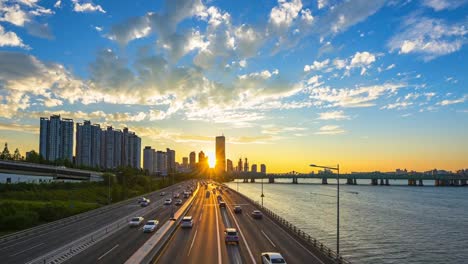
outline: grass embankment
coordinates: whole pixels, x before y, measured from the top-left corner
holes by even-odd
[[[0,184],[0,236],[10,233],[91,210],[108,204],[108,188],[110,179],[112,203],[118,202],[129,198],[134,197],[169,186],[172,181],[161,179],[155,179],[147,176],[137,175],[132,171],[129,171],[119,174],[115,177],[105,176],[103,182],[64,183],[34,184],[21,183],[17,184]],[[185,180],[188,176],[177,175],[174,182]]]

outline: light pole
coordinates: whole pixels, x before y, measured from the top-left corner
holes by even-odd
[[[263,209],[263,200],[264,196],[263,189],[263,176],[262,174],[261,183],[261,203]]]
[[[311,167],[324,168],[324,169],[335,170],[337,171],[337,178],[336,176],[337,182],[337,224],[337,228],[336,226],[337,232],[337,259],[339,259],[339,241],[340,235],[339,237],[340,216],[339,211],[340,213],[339,206],[339,185],[340,187],[339,177],[340,173],[339,172],[339,164],[335,167],[322,166],[313,164],[310,164]]]
[[[172,187],[171,195],[171,199],[174,199],[174,173],[170,173],[168,174],[172,174],[172,184],[171,189]],[[174,205],[175,201],[174,200],[171,204],[171,213],[170,220],[175,220],[174,217]]]
[[[110,193],[111,186],[110,179],[111,181],[110,176],[110,175],[109,173],[108,180],[108,204],[112,203],[111,202]]]

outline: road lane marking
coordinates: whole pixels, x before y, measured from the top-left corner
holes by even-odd
[[[98,260],[100,260],[108,254],[113,250],[119,246],[119,244],[117,244],[109,250],[98,258]]]
[[[218,263],[220,264],[222,263],[221,252],[220,238],[219,231],[219,224],[218,215],[218,211],[219,210],[215,209],[216,221],[217,237],[217,241],[218,257]]]
[[[189,251],[187,255],[187,257],[190,255],[191,251],[192,248],[196,238],[198,230],[198,227],[197,230],[195,232],[192,242],[190,246]]]
[[[202,215],[202,213],[200,213],[199,221],[201,221]]]
[[[242,230],[241,230],[239,225],[235,217],[231,211],[232,210],[227,210],[231,215],[242,238],[247,248],[249,254],[253,263],[256,264],[255,258],[254,258],[250,248],[243,234]]]
[[[266,234],[262,229],[261,231],[262,233],[273,246],[276,247],[276,246],[272,241]]]
[[[15,257],[13,256],[19,255],[27,251],[40,246],[44,244],[45,243],[42,243],[38,244],[34,246],[18,252],[12,255],[9,256],[11,257]]]

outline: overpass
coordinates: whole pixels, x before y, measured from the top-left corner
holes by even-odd
[[[370,173],[357,173],[339,174],[339,179],[343,179],[348,184],[356,185],[358,180],[370,180],[370,185],[389,185],[389,180],[407,180],[409,186],[423,186],[425,181],[434,181],[434,186],[467,186],[468,178],[468,173],[463,173],[459,174],[451,173],[438,174],[416,173],[392,173],[372,172]],[[233,180],[237,179],[246,182],[255,182],[255,180],[268,179],[268,183],[274,183],[276,179],[291,179],[293,183],[297,184],[299,179],[320,179],[323,184],[328,184],[328,179],[336,179],[338,175],[333,173],[300,173],[294,171],[287,173],[270,173],[246,172],[233,172],[227,175]]]
[[[101,181],[103,173],[99,172],[83,170],[68,168],[61,166],[55,166],[32,163],[25,162],[21,161],[14,161],[0,160],[0,172],[13,174],[20,175],[22,174],[32,176],[48,176],[53,177],[54,180],[69,180],[92,181]]]

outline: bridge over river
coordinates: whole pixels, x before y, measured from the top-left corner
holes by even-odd
[[[409,186],[423,186],[425,181],[434,181],[434,186],[467,186],[468,178],[468,173],[447,173],[441,174],[433,173],[429,174],[425,173],[394,173],[372,172],[370,173],[359,173],[339,174],[339,179],[343,179],[348,184],[356,185],[358,180],[370,180],[370,184],[375,185],[389,185],[390,180],[407,180]],[[243,180],[243,182],[254,182],[261,179],[268,179],[268,183],[274,183],[276,179],[291,179],[293,183],[298,183],[300,179],[321,179],[322,184],[328,184],[328,179],[336,179],[338,175],[333,173],[300,173],[293,171],[288,173],[270,173],[248,172],[234,172],[229,175],[233,180],[238,179]]]

